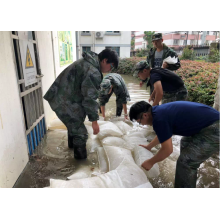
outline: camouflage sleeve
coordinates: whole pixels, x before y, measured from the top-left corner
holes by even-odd
[[[97,121],[99,118],[98,112],[99,106],[98,102],[96,101],[99,95],[99,89],[101,81],[101,76],[100,72],[97,71],[97,72],[90,74],[88,74],[81,84],[81,92],[84,98],[83,99],[82,104],[84,108],[87,115],[88,115],[89,121]]]
[[[109,100],[110,96],[109,98],[109,95],[100,95],[99,98],[99,102],[100,106],[105,106],[105,105]]]

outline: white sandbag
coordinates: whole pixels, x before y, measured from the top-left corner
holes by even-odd
[[[122,188],[124,187],[119,176],[117,171],[113,170],[105,174],[102,174],[96,177],[93,177],[75,180],[71,180],[67,181],[61,180],[50,179],[50,188]]]
[[[146,138],[132,137],[130,137],[126,135],[124,135],[123,138],[127,143],[131,150],[134,150],[135,147],[139,145],[148,145],[149,143]]]
[[[108,159],[109,169],[110,171],[116,169],[124,159],[126,157],[129,161],[134,162],[134,160],[132,156],[131,151],[127,149],[113,146],[103,146]]]
[[[87,149],[89,153],[95,152],[98,147],[102,147],[102,145],[100,141],[96,135],[93,135],[89,138],[88,139],[86,145]]]
[[[109,122],[110,121],[106,121],[98,120],[98,125],[100,126]],[[90,126],[92,126],[92,122],[91,122],[87,120],[85,120],[84,124]]]
[[[101,140],[106,137],[109,136],[121,137],[123,134],[117,126],[111,122],[107,122],[109,123],[106,123],[100,126],[99,129],[100,127],[100,132],[98,134],[98,138]]]
[[[134,188],[141,185],[146,183],[149,182],[149,181],[142,169],[141,169],[133,162],[128,158],[126,156],[120,165],[119,165],[115,171],[117,171],[122,183],[124,188]]]
[[[154,164],[154,166],[148,171],[147,171],[141,166],[143,162],[153,157],[154,155],[148,150],[140,146],[136,146],[134,149],[133,154],[134,152],[134,159],[136,164],[146,173],[147,177],[151,178],[156,177],[160,174],[159,169],[159,168],[158,164]]]
[[[124,135],[127,134],[131,129],[132,131],[132,127],[125,123],[126,122],[121,121],[117,121],[113,123],[121,130],[121,131]]]
[[[134,132],[130,131],[132,132],[130,132],[126,135],[129,137],[132,137],[145,138],[145,135],[141,132],[136,131]]]
[[[66,178],[70,180],[81,179],[89,177],[91,177],[93,172],[97,172],[99,171],[98,168],[95,168],[93,167],[92,171],[90,166],[81,166],[83,167],[79,167],[75,172],[75,173],[68,177]]]
[[[115,146],[129,149],[129,146],[126,145],[128,145],[126,141],[122,138],[118,137],[105,137],[105,138],[101,140],[102,145],[105,146]]]
[[[85,126],[86,128],[89,136],[93,135],[93,130],[92,126],[86,125]]]
[[[97,149],[97,153],[99,165],[99,168],[101,173],[105,173],[109,171],[108,162],[108,161],[105,151],[103,147],[98,147]]]
[[[48,126],[49,131],[50,130],[63,129],[67,130],[66,126],[65,126],[61,120],[57,118],[58,119],[55,119],[51,122],[50,123]]]
[[[146,182],[148,183],[145,183],[134,188],[153,188],[153,187],[150,182]]]

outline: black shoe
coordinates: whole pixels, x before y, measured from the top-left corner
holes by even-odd
[[[80,159],[78,160],[82,159],[86,159],[87,157],[87,155],[86,144],[82,145],[74,145],[74,158],[76,159]]]
[[[68,146],[69,148],[73,148],[74,147],[73,142],[73,136],[72,136],[68,134]]]

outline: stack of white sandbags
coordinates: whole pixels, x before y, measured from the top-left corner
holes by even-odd
[[[87,178],[72,180],[64,181],[66,180],[60,180],[50,179],[50,188],[152,188],[152,186],[149,182],[145,174],[144,173],[136,164],[125,157],[118,167],[116,169],[96,177]]]
[[[92,123],[88,121],[85,121],[85,125],[88,131],[88,135],[87,148],[89,152],[97,151],[99,166],[99,170],[96,172],[98,176],[92,177],[88,176],[85,168],[82,169],[70,176],[68,181],[51,179],[50,182],[52,188],[57,187],[73,187],[94,188],[92,187],[105,188],[124,188],[128,187],[135,188],[151,188],[152,186],[148,180],[147,176],[151,178],[159,175],[158,165],[154,166],[151,171],[146,171],[140,166],[144,161],[151,158],[154,155],[149,151],[138,145],[140,144],[147,145],[148,143],[146,136],[153,131],[143,128],[134,129],[126,123],[122,121],[115,121],[111,122],[107,121],[98,121],[100,127],[100,131],[98,135],[93,135]]]

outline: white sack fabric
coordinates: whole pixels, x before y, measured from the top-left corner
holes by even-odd
[[[142,168],[145,173],[146,173],[147,177],[151,178],[156,177],[160,174],[159,169],[159,168],[158,164],[154,164],[154,166],[148,171],[147,171],[143,168],[141,166],[143,162],[153,157],[154,155],[148,150],[140,146],[136,146],[134,149],[134,159],[136,164],[141,168]]]

